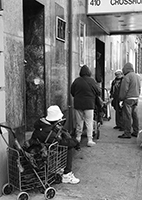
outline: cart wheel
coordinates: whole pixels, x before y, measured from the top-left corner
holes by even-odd
[[[60,184],[62,181],[62,176],[59,174],[55,174],[55,184]]]
[[[8,195],[12,193],[14,189],[14,188],[11,184],[7,183],[2,187],[2,192],[4,195]]]
[[[56,192],[56,190],[52,187],[50,187],[46,189],[44,193],[45,199],[51,199],[55,196]]]
[[[26,192],[20,192],[17,197],[17,200],[29,200],[29,198],[30,198],[28,193]]]

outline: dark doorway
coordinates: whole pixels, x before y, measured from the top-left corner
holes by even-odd
[[[44,45],[44,6],[35,0],[23,0],[23,8],[24,30],[24,42],[25,64],[25,80],[26,88],[25,86],[26,98],[26,131],[29,131],[33,129],[33,125],[36,119],[45,114],[45,66]]]
[[[100,40],[96,38],[96,68],[95,77],[97,82],[101,84],[100,85],[102,89],[102,97],[104,100],[104,96],[105,80],[105,43]]]

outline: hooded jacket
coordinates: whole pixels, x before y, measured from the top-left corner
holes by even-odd
[[[133,66],[132,64],[128,62],[128,63],[125,64],[122,70],[124,75],[124,77],[122,81],[120,89],[119,98],[122,101],[126,100],[124,99],[133,98],[138,98],[140,94],[141,88],[140,78],[138,76],[134,71]]]
[[[95,103],[96,95],[100,96],[99,95],[101,94],[101,90],[96,81],[92,78],[91,77],[91,72],[87,66],[85,64],[81,69],[79,75],[81,76],[77,78],[76,78],[72,84],[71,87],[71,94],[74,98],[74,108],[78,110],[83,110],[94,109],[95,107]]]

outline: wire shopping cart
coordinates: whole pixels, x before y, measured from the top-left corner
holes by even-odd
[[[8,183],[5,184],[2,189],[2,194],[7,195],[11,194],[14,190],[15,189],[19,190],[20,192],[17,197],[17,200],[27,200],[29,199],[29,195],[28,191],[38,189],[42,189],[42,193],[44,189],[44,195],[45,199],[50,199],[54,197],[56,193],[56,191],[53,186],[52,188],[50,185],[57,181],[61,178],[60,174],[61,170],[65,168],[66,164],[67,156],[67,148],[68,147],[59,145],[57,141],[49,145],[47,149],[47,155],[46,160],[44,160],[39,156],[36,157],[36,162],[40,164],[41,168],[35,168],[32,162],[31,155],[24,151],[16,138],[14,131],[9,127],[0,124],[0,133],[7,145],[7,154],[8,160],[7,164],[8,172]],[[8,129],[12,132],[17,149],[13,148],[11,148],[5,139],[3,135],[1,127]]]
[[[111,118],[111,109],[110,102],[109,91],[105,88],[103,89],[105,94],[104,96],[104,100],[103,101],[100,97],[100,102],[98,107],[97,104],[94,110],[94,117],[93,132],[93,136],[95,139],[99,139],[100,135],[100,127],[103,123],[103,120],[108,120],[108,122]]]

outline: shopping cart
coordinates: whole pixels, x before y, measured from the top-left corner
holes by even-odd
[[[108,120],[108,122],[111,118],[111,110],[110,101],[111,103],[108,90],[105,87],[104,90],[104,99],[103,101],[100,97],[100,100],[98,96],[98,100],[99,102],[97,107],[97,104],[94,110],[94,117],[93,136],[95,139],[99,139],[100,137],[100,127],[103,123],[103,120]]]
[[[47,157],[43,161],[42,157],[37,156],[36,161],[36,163],[42,163],[42,167],[35,167],[32,162],[32,160],[28,153],[23,150],[18,141],[16,138],[15,133],[11,128],[0,124],[0,133],[7,145],[7,152],[8,160],[7,164],[8,172],[8,183],[5,184],[2,189],[2,194],[7,195],[11,194],[14,190],[15,189],[19,190],[20,192],[17,197],[17,200],[28,200],[29,198],[29,194],[27,191],[38,189],[43,191],[44,189],[44,195],[45,199],[50,199],[54,197],[56,193],[56,191],[53,186],[52,188],[50,185],[56,182],[60,178],[61,170],[65,169],[67,157],[67,148],[68,147],[59,145],[57,141],[49,145],[47,151]],[[15,145],[16,143],[16,150],[15,148],[11,148],[5,139],[3,135],[1,127],[5,128],[11,130],[9,131],[13,134],[14,140]]]
[[[104,100],[105,102],[104,111],[105,109],[105,114],[103,118],[108,121],[111,119],[111,101],[109,91],[108,89],[104,88],[105,94]]]

